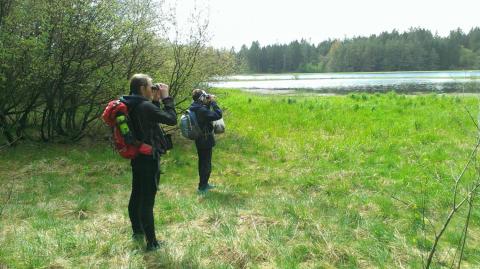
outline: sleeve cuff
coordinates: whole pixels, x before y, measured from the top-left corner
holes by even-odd
[[[175,100],[171,97],[169,96],[167,97],[163,99],[162,98],[162,102],[165,106],[169,106],[173,107],[175,106],[174,101]]]

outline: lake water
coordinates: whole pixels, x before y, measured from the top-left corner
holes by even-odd
[[[382,91],[413,92],[453,92],[480,93],[480,70],[473,70],[471,71],[449,71],[427,72],[379,72],[371,73],[325,73],[303,74],[266,74],[240,75],[218,78],[215,81],[209,82],[209,86],[216,88],[235,88],[247,90],[264,92],[269,91],[274,91],[282,92],[286,90],[303,90],[327,93],[346,93],[354,91],[380,92]]]

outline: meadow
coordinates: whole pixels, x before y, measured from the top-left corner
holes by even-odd
[[[14,148],[1,149],[0,161],[0,268],[421,268],[434,238],[452,207],[454,180],[462,171],[476,143],[478,132],[471,116],[477,117],[479,99],[473,96],[429,94],[425,95],[375,94],[356,93],[342,96],[323,96],[306,94],[265,96],[231,90],[216,90],[220,105],[225,111],[226,133],[217,137],[217,145],[214,150],[212,181],[218,187],[205,195],[197,195],[197,158],[193,143],[177,135],[174,139],[174,149],[161,159],[162,173],[155,208],[156,236],[167,243],[160,251],[146,253],[143,245],[132,240],[127,210],[130,188],[131,174],[129,161],[118,157],[106,141],[86,139],[75,145],[24,143]],[[461,240],[468,208],[464,206],[453,219],[441,240],[434,261],[434,268],[448,268],[459,254],[456,250]],[[462,264],[463,268],[480,268],[480,211],[477,206],[472,212]],[[460,183],[458,199],[464,197],[465,191],[478,177],[476,161],[465,173]]]

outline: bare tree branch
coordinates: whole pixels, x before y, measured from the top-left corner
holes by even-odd
[[[466,197],[459,203],[458,203],[456,207],[452,208],[445,221],[441,229],[437,235],[435,236],[434,243],[429,253],[426,264],[425,268],[430,268],[433,258],[434,255],[439,242],[442,236],[456,212],[462,207],[465,202],[469,200],[471,196],[477,189],[480,185],[480,181],[478,181],[474,186],[468,193],[467,197]]]

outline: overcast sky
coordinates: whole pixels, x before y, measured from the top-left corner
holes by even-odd
[[[395,29],[403,32],[411,27],[420,27],[428,29],[442,36],[448,35],[449,31],[458,28],[467,32],[474,26],[480,26],[480,0],[404,0],[400,1],[384,0],[297,0],[293,1],[287,0],[171,0],[176,1],[178,15],[182,18],[191,11],[195,3],[204,11],[209,20],[209,31],[212,36],[210,45],[219,48],[229,48],[233,46],[238,50],[242,44],[250,45],[252,41],[258,40],[262,46],[277,43],[288,43],[294,40],[304,38],[314,43],[320,42],[324,40],[357,36],[365,36]]]

